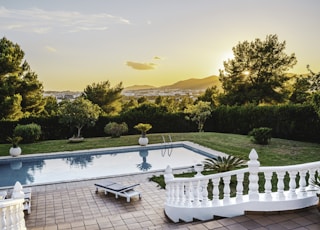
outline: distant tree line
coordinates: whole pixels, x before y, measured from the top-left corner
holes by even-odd
[[[224,61],[224,69],[220,71],[219,79],[222,84],[222,90],[215,87],[207,88],[205,92],[194,100],[189,97],[178,98],[171,96],[159,96],[150,102],[146,97],[125,99],[122,95],[123,86],[121,82],[112,88],[108,80],[88,85],[83,91],[79,99],[72,101],[65,100],[59,103],[55,97],[43,97],[43,84],[37,80],[37,76],[24,58],[24,53],[18,44],[12,42],[5,37],[0,40],[0,124],[1,130],[0,139],[1,143],[10,135],[17,124],[37,123],[43,128],[41,140],[67,138],[73,135],[80,136],[80,132],[87,137],[104,136],[103,128],[109,121],[124,122],[128,125],[128,134],[134,134],[138,133],[132,127],[140,122],[152,124],[152,133],[169,132],[213,131],[246,134],[253,128],[263,126],[272,128],[274,136],[283,138],[315,141],[319,140],[320,95],[320,73],[315,73],[307,66],[308,74],[288,76],[288,70],[298,63],[294,54],[285,54],[286,42],[279,42],[277,35],[268,35],[265,40],[256,39],[251,42],[239,42],[233,49],[234,58]]]

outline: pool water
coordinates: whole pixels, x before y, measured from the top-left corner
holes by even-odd
[[[145,146],[132,151],[115,151],[103,153],[99,152],[92,152],[84,154],[80,154],[74,153],[57,157],[52,156],[47,158],[41,157],[19,158],[21,159],[12,158],[12,160],[0,161],[0,187],[11,186],[17,181],[24,185],[44,184],[49,183],[95,178],[153,171],[164,170],[169,164],[171,168],[181,168],[190,167],[197,163],[201,162],[209,156],[184,147],[176,147],[160,149],[149,149]]]

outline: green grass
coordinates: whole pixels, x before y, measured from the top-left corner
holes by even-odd
[[[203,133],[176,133],[170,134],[173,141],[189,141],[220,151],[248,160],[248,156],[252,148],[255,148],[259,156],[259,160],[262,166],[273,166],[297,164],[315,161],[320,161],[320,144],[272,138],[270,145],[260,145],[252,143],[249,137],[244,135],[202,132]],[[111,147],[128,146],[137,145],[139,135],[129,135],[118,138],[103,137],[93,138],[85,138],[85,141],[78,143],[69,143],[68,140],[58,140],[42,141],[30,144],[20,144],[23,154],[47,153],[54,152],[69,151]],[[162,143],[162,134],[148,134],[149,144]],[[0,156],[8,156],[9,152],[10,144],[0,144]],[[164,134],[167,140],[167,134]]]

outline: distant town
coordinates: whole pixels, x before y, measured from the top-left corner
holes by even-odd
[[[214,86],[219,86],[218,76],[210,76],[205,78],[199,79],[195,79],[193,78],[177,82],[171,85],[164,86],[160,87],[155,87],[146,85],[140,86],[142,85],[131,86],[126,88],[122,91],[122,95],[126,98],[136,98],[136,99],[141,97],[154,98],[158,96],[173,96],[177,98],[185,97],[196,98],[204,92],[208,88]],[[82,92],[64,91],[45,91],[44,96],[54,96],[58,101],[65,100],[71,100],[76,98],[80,96]]]
[[[158,96],[171,96],[179,98],[181,97],[185,97],[196,98],[204,92],[206,90],[202,89],[195,90],[189,89],[162,89],[154,88],[156,89],[151,88],[151,89],[128,90],[123,90],[122,95],[126,98],[135,98],[137,99],[143,97],[150,98],[154,98]],[[45,91],[44,94],[45,97],[50,96],[54,96],[57,100],[59,102],[63,100],[72,100],[80,96],[82,92],[68,91]]]

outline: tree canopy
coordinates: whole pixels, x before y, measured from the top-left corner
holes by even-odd
[[[18,44],[15,44],[4,37],[0,41],[0,119],[15,120],[32,115],[40,115],[44,110],[45,102],[43,99],[43,88],[42,83],[39,82],[35,73],[31,71],[30,67],[26,60],[24,60],[24,53]]]
[[[95,83],[87,86],[82,94],[84,98],[89,100],[93,103],[98,105],[106,114],[117,114],[121,109],[121,105],[120,100],[122,97],[121,93],[123,89],[122,82],[121,82],[113,88],[111,86],[109,81],[103,81],[105,82]]]
[[[296,58],[294,53],[289,55],[284,52],[286,47],[286,41],[280,42],[279,43],[277,35],[268,35],[264,41],[257,39],[252,42],[245,41],[243,42],[239,42],[237,46],[233,47],[234,58],[224,61],[224,70],[220,70],[220,80],[224,91],[220,98],[221,104],[237,105],[241,105],[250,103],[257,104],[265,103],[270,104],[283,102],[287,95],[285,84],[289,78],[286,75],[286,71],[293,67],[297,62]]]
[[[210,103],[211,102],[207,102],[199,101],[199,102],[193,105],[188,105],[184,112],[189,115],[186,118],[191,120],[197,124],[198,126],[198,131],[200,132],[204,131],[204,126],[205,122],[211,115],[212,109]]]
[[[71,127],[76,127],[77,129],[77,137],[81,137],[81,130],[85,125],[89,126],[93,126],[99,117],[101,111],[98,105],[94,104],[90,101],[81,97],[79,97],[73,101],[67,101],[63,103],[60,109],[60,122],[64,124],[68,125]]]

